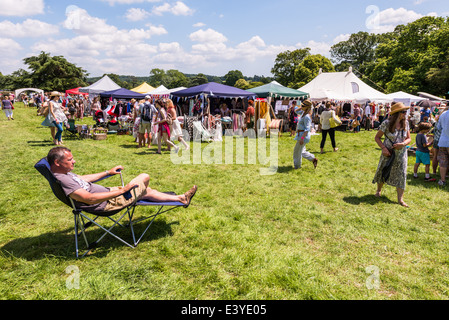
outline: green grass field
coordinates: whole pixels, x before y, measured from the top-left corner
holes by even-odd
[[[65,140],[65,145],[71,149],[77,161],[75,173],[82,174],[100,172],[119,164],[125,166],[124,176],[127,181],[144,171],[152,176],[150,186],[161,191],[185,192],[195,183],[200,188],[189,209],[178,209],[156,219],[150,232],[136,249],[132,249],[107,236],[92,254],[80,260],[75,259],[72,211],[54,197],[47,182],[32,166],[52,148],[49,129],[39,126],[43,119],[36,116],[36,109],[26,109],[17,103],[13,121],[7,121],[2,111],[0,115],[0,175],[3,186],[0,191],[0,299],[78,299],[223,300],[304,300],[346,300],[449,299],[448,190],[423,182],[424,168],[420,169],[421,180],[412,179],[413,158],[409,158],[409,177],[404,199],[412,208],[403,208],[397,204],[396,189],[387,186],[381,199],[374,198],[376,186],[371,183],[381,153],[374,141],[375,130],[358,134],[338,132],[336,139],[341,152],[333,153],[329,141],[316,171],[310,162],[305,162],[301,171],[292,170],[292,155],[295,142],[285,133],[279,141],[279,169],[275,175],[260,176],[261,164],[206,164],[174,165],[166,151],[160,157],[151,150],[137,149],[132,136],[110,136],[104,141],[82,140]],[[69,286],[73,268],[79,271],[79,288]],[[308,150],[318,155],[320,136],[314,136]],[[115,177],[102,183],[107,186],[120,185],[120,178]],[[147,208],[137,208],[142,215],[152,210]],[[79,123],[91,124],[93,120],[89,119]]]

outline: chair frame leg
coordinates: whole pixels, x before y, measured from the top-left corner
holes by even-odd
[[[124,244],[134,249],[134,246],[113,233],[111,230],[118,225],[122,226],[119,222],[129,213],[129,209],[117,220],[111,219],[115,223],[108,229],[107,229],[95,221],[98,217],[92,219],[85,215],[79,211],[74,211],[75,227],[75,239],[76,257],[79,258],[79,236],[82,235],[86,243],[87,249],[81,257],[86,256],[106,235],[110,235]],[[104,231],[103,235],[95,241],[89,244],[86,234],[86,224],[92,224]],[[85,219],[90,222],[84,224],[84,218]]]
[[[108,229],[96,222],[99,217],[98,215],[93,219],[82,213],[82,211],[77,209],[73,210],[74,217],[76,258],[80,258],[79,245],[79,239],[81,235],[84,239],[87,249],[80,257],[84,257],[95,248],[98,243],[107,235],[110,235],[129,247],[133,248],[137,247],[157,217],[174,209],[179,208],[179,206],[159,206],[157,212],[149,216],[134,220],[133,221],[136,205],[133,206],[126,208],[125,212],[116,220],[110,217],[104,217],[110,219],[114,224]],[[133,244],[128,242],[116,235],[111,231],[115,226],[128,227],[130,228]],[[86,233],[86,229],[93,225],[94,225],[104,231],[100,238],[89,244]],[[136,235],[134,229],[134,224],[151,219],[151,220],[137,240],[136,239]],[[128,218],[128,224],[123,224],[120,223],[127,214]],[[88,221],[86,224],[84,220]]]
[[[133,207],[132,211],[129,216],[129,221],[128,226],[130,226],[131,231],[135,248],[139,244],[153,223],[156,218],[158,216],[177,208],[179,208],[175,206],[164,210],[165,206],[160,206],[156,213],[147,217],[146,217],[133,221],[133,217],[135,209],[135,207]],[[134,229],[134,224],[137,223],[151,219],[146,228],[142,233],[138,239],[137,241],[136,241]]]

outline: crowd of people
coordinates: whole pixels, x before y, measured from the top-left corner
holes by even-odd
[[[352,132],[359,133],[362,127],[367,131],[378,130],[374,140],[382,151],[378,166],[373,181],[377,186],[376,196],[381,197],[384,184],[396,187],[399,205],[408,207],[403,198],[407,177],[407,168],[409,151],[414,151],[416,155],[413,177],[419,180],[419,169],[422,164],[425,171],[424,182],[436,182],[440,186],[446,186],[446,178],[449,161],[449,118],[448,107],[444,104],[432,107],[425,105],[421,107],[413,104],[409,107],[401,103],[383,104],[366,103],[362,106],[358,104],[351,105],[325,101],[318,104],[305,99],[298,106],[295,100],[287,111],[287,119],[290,132],[296,142],[293,153],[293,165],[296,170],[302,168],[302,159],[310,160],[317,169],[319,159],[307,150],[307,145],[315,132],[321,132],[320,153],[324,154],[328,136],[334,153],[339,151],[335,137],[336,128],[346,125]],[[130,121],[133,125],[131,129],[138,148],[151,148],[152,144],[157,143],[157,154],[161,154],[162,145],[166,144],[168,152],[172,149],[177,153],[182,145],[188,151],[190,146],[184,139],[182,127],[178,117],[177,109],[171,99],[157,99],[149,95],[142,101],[131,100],[127,102]],[[62,145],[62,134],[70,119],[82,119],[87,116],[95,116],[106,111],[98,96],[91,101],[85,96],[64,96],[57,92],[50,92],[38,98],[37,93],[30,96],[24,95],[18,98],[28,106],[32,100],[45,117],[42,125],[50,128],[53,143],[58,146]],[[13,120],[14,96],[2,95],[0,99],[2,108],[8,120]],[[254,128],[254,112],[253,101],[248,101],[248,106],[245,111],[245,123],[248,128]],[[223,117],[229,116],[229,107],[222,103],[216,112]],[[411,133],[416,133],[416,140],[412,142]]]
[[[133,105],[133,110],[132,114],[134,126],[133,131],[135,139],[138,144],[138,148],[146,147],[151,148],[153,139],[153,135],[157,135],[157,149],[156,154],[161,154],[163,141],[167,146],[168,152],[173,148],[176,153],[181,149],[171,141],[177,141],[184,146],[185,150],[189,150],[189,146],[184,139],[183,132],[178,117],[176,108],[171,99],[156,99],[149,95],[147,95],[144,100],[139,101],[131,100]]]
[[[302,166],[302,158],[309,160],[317,167],[318,159],[305,149],[312,133],[321,131],[322,135],[320,146],[323,155],[327,136],[329,134],[334,152],[338,151],[335,139],[335,129],[343,124],[342,119],[349,119],[353,132],[358,133],[362,125],[367,132],[374,128],[378,131],[374,139],[382,152],[373,182],[377,186],[376,197],[381,197],[383,188],[385,184],[396,187],[397,191],[398,203],[405,207],[409,207],[403,198],[406,186],[409,149],[415,151],[415,164],[412,177],[419,179],[418,171],[421,164],[425,167],[425,182],[438,182],[438,186],[446,186],[446,178],[449,161],[449,109],[445,104],[431,108],[427,105],[420,107],[413,104],[409,108],[401,102],[377,106],[373,103],[369,103],[362,109],[359,104],[354,105],[353,112],[343,111],[334,103],[329,101],[314,105],[311,101],[305,100],[298,109],[295,102],[288,111],[289,127],[295,137],[296,143],[293,154],[293,167],[299,170]],[[412,144],[411,132],[417,133],[414,144]],[[431,166],[433,170],[433,178],[430,172]],[[441,171],[438,177],[438,167]]]

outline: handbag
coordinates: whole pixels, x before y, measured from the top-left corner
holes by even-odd
[[[382,170],[382,180],[384,183],[389,179],[394,160],[395,160],[396,155],[394,150],[390,151],[389,149],[391,155],[388,159],[387,163],[386,164]]]
[[[168,113],[166,120],[166,122],[168,125],[172,125],[173,123],[173,119],[171,115],[169,114]]]
[[[396,154],[394,148],[391,149],[385,146],[385,142],[384,145],[387,149],[389,152],[391,156],[389,157],[387,162],[382,170],[382,180],[384,183],[389,179],[394,160],[395,160]],[[387,138],[394,146],[394,143],[387,137]]]
[[[360,124],[361,123],[357,120],[354,120],[352,124],[352,128],[355,128],[359,126]]]
[[[333,117],[329,119],[330,127],[333,128],[339,127],[342,123],[339,117],[337,116],[334,117],[339,121],[336,121]]]

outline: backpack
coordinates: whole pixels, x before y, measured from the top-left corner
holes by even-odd
[[[152,121],[151,116],[151,105],[147,104],[144,104],[142,111],[141,119],[144,121],[150,122]]]

